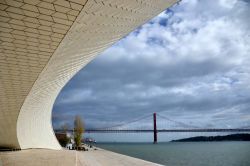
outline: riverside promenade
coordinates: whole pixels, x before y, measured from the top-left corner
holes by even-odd
[[[82,151],[64,150],[58,150],[38,149],[34,149],[24,150],[12,152],[0,152],[0,166],[113,166],[161,166],[157,164],[143,160],[116,153],[98,148],[96,148],[97,150]]]

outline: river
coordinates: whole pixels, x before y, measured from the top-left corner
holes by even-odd
[[[97,146],[104,149],[123,154],[134,157],[165,165],[170,166],[250,166],[250,142],[242,142],[237,142],[173,142],[153,144],[151,143],[99,143],[95,146]]]

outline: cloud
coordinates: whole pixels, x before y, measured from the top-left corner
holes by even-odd
[[[93,95],[91,90],[89,89],[79,91],[77,90],[72,89],[72,90],[67,93],[63,93],[61,97],[59,102],[56,104],[69,104],[80,103],[81,101],[92,100],[93,100],[92,95]]]
[[[53,120],[55,126],[63,121],[67,121],[65,115],[72,119],[72,115],[79,114],[85,117],[86,125],[92,127],[107,126],[120,123],[138,117],[156,112],[160,113],[172,119],[204,127],[237,127],[250,125],[249,117],[250,103],[250,41],[249,4],[245,1],[237,1],[221,0],[212,2],[208,0],[184,0],[178,5],[165,11],[124,38],[99,56],[78,73],[64,88],[58,97],[54,107],[53,117],[58,117]]]

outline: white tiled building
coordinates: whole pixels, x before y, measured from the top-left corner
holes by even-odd
[[[179,0],[0,0],[0,109],[0,146],[5,147],[25,149],[28,148],[39,148],[62,149],[55,138],[51,123],[51,113],[53,104],[58,94],[64,85],[83,67],[97,55],[140,25],[144,23],[178,1]]]

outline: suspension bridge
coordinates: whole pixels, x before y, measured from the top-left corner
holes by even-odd
[[[202,132],[207,133],[212,132],[221,133],[219,132],[228,133],[246,133],[250,132],[250,126],[246,126],[239,128],[202,128],[189,124],[188,124],[170,119],[164,116],[159,114],[153,113],[153,117],[152,115],[146,115],[128,122],[113,126],[101,128],[89,128],[85,129],[85,133],[153,133],[154,137],[152,138],[154,138],[153,143],[157,143],[158,138],[157,134],[160,133],[189,133],[187,132],[194,133]],[[158,128],[158,124],[160,123],[165,123],[165,127]],[[148,122],[149,118],[153,121],[150,123],[142,123],[143,120],[147,122]],[[66,130],[56,129],[55,132],[60,132]],[[74,130],[68,130],[66,131],[74,132]],[[157,121],[158,118],[161,118],[161,120]]]

